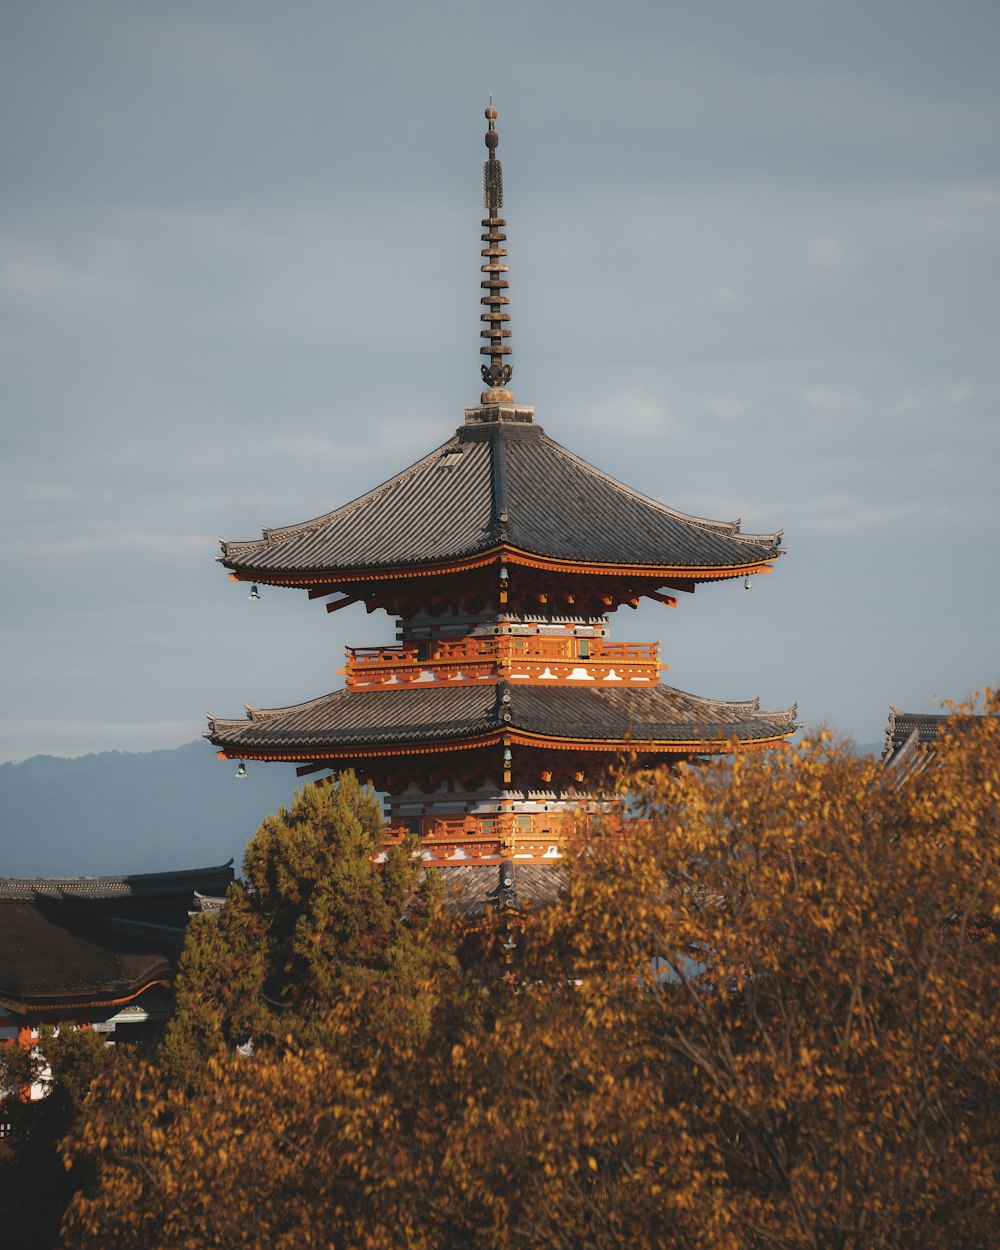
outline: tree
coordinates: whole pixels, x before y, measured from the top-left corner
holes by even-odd
[[[475,1106],[457,1158],[468,1189],[540,1246],[628,1245],[835,1247],[990,1245],[1000,1209],[996,1148],[1000,1137],[997,924],[1000,919],[1000,704],[989,696],[984,717],[960,710],[939,742],[933,765],[899,789],[878,765],[822,734],[794,750],[736,758],[645,780],[646,824],[628,838],[595,843],[577,867],[564,905],[537,920],[535,956],[517,1018],[477,1048],[471,1064],[507,1065],[516,1094]],[[518,1160],[518,1186],[490,1184],[506,1160]]]
[[[408,1226],[405,1178],[410,1139],[403,1128],[420,1114],[419,1067],[442,1045],[479,1027],[489,1000],[476,978],[464,978],[456,956],[463,933],[442,905],[439,881],[425,872],[412,844],[382,852],[383,826],[377,798],[348,772],[335,785],[303,789],[291,809],[267,818],[247,849],[244,881],[232,886],[222,911],[193,921],[180,962],[175,1006],[158,1065],[146,1064],[95,1089],[90,1120],[67,1148],[67,1158],[93,1160],[101,1173],[96,1192],[78,1197],[66,1233],[67,1245],[89,1245],[112,1236],[117,1247],[216,1245],[399,1245],[400,1229]]]
[[[0,1117],[11,1127],[12,1137],[0,1141],[0,1223],[5,1248],[31,1247],[36,1250],[59,1245],[59,1226],[66,1207],[77,1188],[89,1178],[89,1161],[84,1159],[70,1172],[64,1167],[58,1144],[66,1134],[80,1129],[83,1105],[93,1078],[116,1067],[116,1056],[97,1033],[72,1026],[42,1026],[37,1048],[30,1051],[16,1044],[0,1048]],[[47,1096],[32,1102],[26,1098],[25,1092],[48,1068]]]
[[[205,1061],[249,1042],[254,1048],[281,1046],[290,1035],[298,1046],[329,1038],[329,1012],[351,987],[369,990],[374,1010],[363,1036],[375,1040],[404,1022],[388,1018],[399,1012],[413,1028],[426,1029],[434,996],[457,972],[457,963],[447,950],[451,925],[443,912],[435,878],[426,875],[412,845],[396,845],[376,870],[372,862],[382,849],[384,830],[379,800],[370,788],[361,787],[353,773],[344,773],[335,784],[304,787],[291,808],[267,817],[246,850],[243,881],[232,885],[222,913],[202,915],[192,922],[179,966],[174,1011],[165,1036],[161,1062],[170,1076],[196,1085]],[[375,1014],[375,997],[383,999]]]
[[[324,1024],[299,1044],[279,1041],[281,1009],[268,1007],[268,1043],[249,1060],[218,1048],[190,1096],[149,1067],[125,1087],[99,1082],[88,1121],[68,1150],[69,1158],[94,1157],[120,1127],[93,1191],[76,1201],[65,1231],[67,1246],[94,1246],[113,1232],[117,1246],[302,1246],[549,1248],[672,1247],[699,1250],[980,1246],[992,1243],[998,1216],[998,923],[1000,919],[1000,706],[991,697],[982,716],[957,715],[939,742],[933,766],[898,788],[881,768],[825,735],[771,755],[749,754],[629,781],[645,800],[644,817],[627,832],[598,836],[574,862],[561,903],[524,919],[515,983],[456,966],[447,941],[410,965],[411,943],[439,922],[390,920],[367,868],[350,877],[352,896],[384,924],[405,975],[354,925],[299,920],[340,913],[300,906],[264,935],[264,961],[297,1021],[316,1008]],[[297,965],[295,937],[318,932],[338,970],[325,991],[325,969]],[[122,1133],[120,1106],[143,1108]],[[356,966],[347,958],[355,940],[364,957]]]

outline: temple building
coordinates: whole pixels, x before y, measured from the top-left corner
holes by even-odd
[[[221,866],[125,876],[44,878],[0,878],[0,1046],[18,1044],[30,1050],[36,1044],[41,1025],[76,1025],[106,1034],[110,1040],[133,1042],[156,1036],[169,1011],[174,976],[189,917],[221,907],[233,874],[232,861]],[[44,1088],[36,1085],[31,1095],[42,1096]]]
[[[318,518],[264,532],[259,541],[223,542],[219,559],[239,583],[300,588],[333,612],[356,602],[398,618],[397,646],[348,648],[344,688],[292,707],[249,710],[241,719],[210,718],[207,737],[228,760],[297,760],[300,775],[352,769],[388,795],[389,836],[416,833],[430,862],[457,868],[464,861],[542,867],[557,863],[577,833],[580,813],[614,810],[609,773],[625,751],[647,766],[739,748],[766,748],[784,740],[795,729],[795,708],[763,712],[756,700],[718,701],[663,685],[659,645],[611,640],[610,618],[619,607],[650,599],[672,608],[701,583],[747,580],[770,571],[782,552],[779,533],[743,534],[738,523],[690,517],[617,481],[551,439],[508,388],[512,374],[502,174],[492,101],[487,113],[481,294],[483,392],[453,437],[383,484]]]
[[[955,723],[955,712],[934,713],[901,711],[895,704],[890,704],[888,721],[885,732],[885,743],[880,759],[882,765],[898,786],[923,771],[935,762],[938,742],[942,732]],[[971,719],[976,719],[979,713],[970,713]]]

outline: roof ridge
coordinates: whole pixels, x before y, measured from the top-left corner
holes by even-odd
[[[305,710],[316,706],[336,696],[348,693],[347,688],[339,688],[301,703],[271,708],[257,708],[245,703],[246,715],[244,719],[214,717],[210,714],[207,719],[212,726],[222,725],[245,726],[247,722],[260,723],[293,712]]]
[[[0,898],[30,899],[40,894],[87,898],[100,897],[106,895],[163,892],[173,891],[180,894],[193,892],[193,883],[217,879],[226,873],[231,880],[233,859],[226,863],[203,868],[183,869],[157,873],[125,874],[106,876],[34,877],[0,877]]]
[[[672,507],[623,482],[543,433],[542,437],[560,453],[580,466],[634,498],[654,507],[659,511],[675,519],[687,522],[708,532],[739,539],[746,542],[772,541],[776,546],[784,530],[760,534],[747,534],[740,531],[741,521],[738,517],[735,521],[720,521],[694,516]]]
[[[388,479],[344,504],[310,520],[283,527],[262,527],[262,539],[239,541],[220,540],[224,554],[228,557],[230,551],[240,548],[251,548],[283,542],[318,528],[340,516],[347,516],[354,510],[368,502],[376,500],[383,494],[427,466],[460,441],[457,433],[452,437]]]

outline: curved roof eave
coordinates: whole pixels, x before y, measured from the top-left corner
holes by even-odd
[[[504,681],[495,685],[417,688],[386,693],[342,690],[287,709],[248,710],[249,720],[210,719],[206,737],[229,758],[313,759],[333,753],[342,758],[392,747],[408,753],[432,753],[453,744],[453,749],[468,749],[510,734],[575,749],[642,748],[661,751],[718,749],[730,740],[777,742],[795,731],[796,707],[762,712],[758,700],[730,701],[712,700],[664,686],[627,690],[509,686]]]
[[[538,425],[507,427],[467,427],[405,470],[341,507],[312,520],[265,531],[261,540],[222,543],[221,563],[237,573],[265,582],[398,575],[475,558],[485,553],[520,552],[537,559],[581,565],[598,572],[607,569],[679,576],[698,570],[731,569],[733,575],[782,555],[780,530],[770,534],[741,534],[739,521],[717,521],[685,514],[619,481],[547,437]]]

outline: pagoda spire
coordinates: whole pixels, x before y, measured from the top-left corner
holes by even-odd
[[[480,354],[489,358],[489,363],[483,363],[480,370],[487,389],[480,398],[483,404],[508,404],[513,402],[513,394],[505,389],[512,375],[512,366],[503,359],[511,354],[511,348],[503,340],[510,338],[510,330],[505,327],[511,316],[504,310],[509,303],[506,293],[509,285],[503,276],[509,269],[501,260],[507,256],[507,250],[501,245],[506,242],[505,221],[499,214],[503,204],[502,166],[496,154],[499,138],[494,124],[498,115],[491,95],[485,115],[489,125],[485,138],[488,156],[483,169],[483,205],[488,215],[481,223],[484,228],[481,271],[485,276],[480,285],[484,293],[480,301],[483,306],[481,338],[490,341],[480,348]]]

